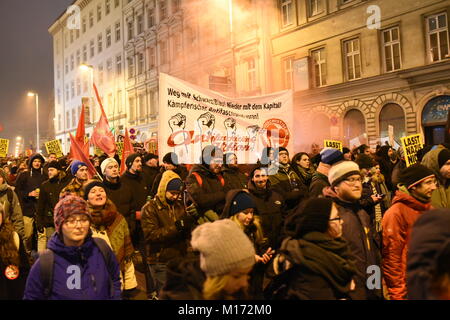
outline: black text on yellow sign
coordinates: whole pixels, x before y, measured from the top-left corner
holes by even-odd
[[[0,139],[0,157],[7,157],[8,150],[9,146],[9,140],[7,139]]]
[[[63,154],[61,144],[59,140],[53,140],[45,143],[46,149],[47,149],[47,153],[49,154],[53,153],[56,154],[57,158],[59,158],[63,157]]]
[[[407,166],[408,167],[416,163],[417,163],[417,151],[418,151],[423,148],[421,147],[423,146],[421,140],[420,134],[415,134],[417,135],[413,135],[401,138],[402,145],[404,150],[406,164]]]
[[[342,143],[341,141],[329,140],[324,140],[324,147],[327,148],[332,148],[340,150],[342,152],[343,150]]]

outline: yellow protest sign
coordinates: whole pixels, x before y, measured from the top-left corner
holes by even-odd
[[[124,144],[123,142],[116,142],[117,151],[116,149],[117,154],[121,159],[122,155]]]
[[[332,148],[340,150],[342,153],[343,149],[342,143],[341,141],[329,140],[324,140],[324,147],[327,148]]]
[[[417,162],[417,151],[421,149],[422,149],[423,145],[421,139],[421,135],[419,134],[414,134],[416,135],[411,135],[406,137],[402,137],[401,140],[405,156],[406,163],[407,167],[411,166]]]
[[[103,155],[103,153],[104,153],[102,149],[101,149],[96,146],[95,145],[94,151],[94,155],[99,156]]]
[[[59,158],[63,157],[64,155],[63,153],[61,144],[59,140],[53,140],[45,143],[45,146],[48,154],[52,153],[56,154],[56,157]]]
[[[7,139],[0,139],[0,157],[7,157],[9,146],[9,140]]]

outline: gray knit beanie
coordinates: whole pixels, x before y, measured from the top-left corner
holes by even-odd
[[[242,269],[253,266],[255,262],[255,250],[253,245],[240,227],[234,222],[228,219],[218,220],[212,223],[205,223],[197,227],[192,233],[191,246],[196,250],[200,252],[200,268],[209,276],[216,276],[223,275],[238,269]]]

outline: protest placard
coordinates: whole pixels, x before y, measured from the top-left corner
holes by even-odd
[[[417,162],[417,151],[421,149],[422,149],[423,145],[421,139],[421,135],[419,134],[414,134],[416,135],[411,135],[406,137],[402,137],[401,140],[402,145],[404,150],[406,163],[407,167],[411,166]]]
[[[9,140],[7,139],[0,139],[0,157],[7,157],[9,146]]]
[[[331,140],[324,140],[324,147],[327,148],[332,148],[340,150],[342,153],[343,149],[342,143],[341,141]]]
[[[57,158],[60,158],[64,156],[61,144],[59,140],[53,140],[46,142],[45,145],[48,155],[49,154],[53,153],[56,154]]]

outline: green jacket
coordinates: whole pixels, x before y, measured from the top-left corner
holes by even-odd
[[[447,183],[446,179],[441,176],[438,163],[438,156],[440,152],[444,147],[439,145],[437,149],[429,151],[423,158],[421,164],[431,169],[435,173],[439,183],[438,189],[434,191],[432,196],[431,203],[434,208],[450,208],[450,186],[445,187]]]

